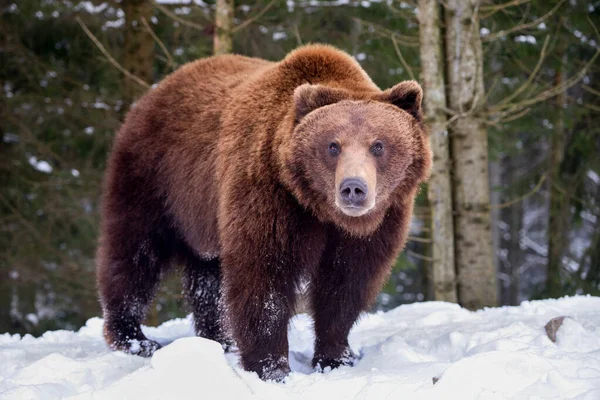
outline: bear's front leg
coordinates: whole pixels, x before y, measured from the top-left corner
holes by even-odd
[[[376,237],[366,238],[353,238],[339,231],[331,236],[319,267],[313,280],[311,294],[315,333],[315,351],[312,365],[320,371],[341,366],[353,366],[357,357],[350,348],[348,342],[349,331],[361,313],[368,310],[375,300],[383,283],[387,278],[391,270],[391,265],[397,246],[387,240]]]
[[[289,373],[287,327],[294,308],[296,295],[295,290],[299,283],[300,278],[316,268],[324,246],[325,236],[324,228],[312,220],[310,213],[300,208],[292,197],[278,186],[263,182],[258,187],[255,181],[246,182],[232,171],[225,183],[237,183],[234,187],[224,187],[219,211],[219,236],[221,249],[222,290],[226,324],[239,349],[242,365],[246,370],[256,372],[261,379],[281,381]]]
[[[303,234],[297,228],[296,217],[285,208],[278,197],[262,200],[250,200],[252,195],[261,192],[253,190],[242,204],[229,205],[238,212],[222,213],[225,217],[220,220],[221,254],[222,284],[227,325],[240,351],[241,363],[246,370],[256,372],[261,379],[281,381],[289,374],[287,327],[294,308],[296,286],[302,273],[303,258],[295,257],[298,251],[294,251],[295,237]],[[262,213],[245,207],[261,204]],[[270,209],[277,204],[278,210]]]
[[[278,274],[274,271],[269,271],[270,267],[276,269],[276,263],[266,260],[259,263],[238,260],[224,265],[225,274],[224,278],[225,300],[228,323],[240,352],[242,366],[249,371],[256,372],[261,379],[280,381],[289,374],[287,328],[293,306],[294,293],[293,288],[293,282],[287,274]]]

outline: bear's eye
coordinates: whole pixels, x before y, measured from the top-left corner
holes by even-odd
[[[382,142],[380,141],[376,141],[371,147],[371,151],[373,155],[377,156],[381,156],[383,154],[384,150],[384,146]]]
[[[339,144],[335,142],[331,142],[328,147],[328,148],[330,155],[335,156],[337,156],[340,152],[340,148]]]

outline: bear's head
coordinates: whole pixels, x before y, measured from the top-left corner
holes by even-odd
[[[303,206],[311,210],[321,221],[334,223],[352,235],[363,236],[373,232],[381,223],[391,205],[410,201],[411,206],[419,184],[428,177],[431,161],[431,153],[427,136],[422,124],[421,100],[423,91],[417,82],[405,81],[383,92],[352,92],[345,89],[318,85],[304,84],[295,89],[294,96],[294,128],[283,154],[284,182]]]

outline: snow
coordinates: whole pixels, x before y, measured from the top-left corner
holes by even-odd
[[[102,3],[98,5],[94,5],[92,1],[82,1],[74,7],[74,11],[78,11],[82,10],[82,9],[91,14],[97,14],[102,12],[108,7],[108,3]]]
[[[516,42],[523,43],[536,44],[536,42],[537,42],[535,37],[531,35],[519,35],[514,38],[514,39]]]
[[[44,160],[39,160],[34,156],[30,156],[28,159],[30,165],[37,170],[41,172],[48,173],[48,174],[52,172],[53,170],[52,166],[46,161]]]
[[[194,3],[195,5],[203,7],[207,7],[207,3],[201,0],[157,0],[157,3],[161,4],[170,5],[188,5]]]
[[[600,184],[600,177],[596,172],[592,170],[588,170],[587,175],[587,177],[591,180],[596,184]]]
[[[236,354],[225,354],[218,343],[193,336],[191,318],[171,320],[156,328],[143,327],[147,336],[167,345],[149,359],[109,351],[102,339],[102,319],[92,317],[80,331],[49,331],[39,338],[7,334],[0,335],[0,399],[51,399],[60,398],[89,399],[188,399],[209,398],[238,399],[255,398],[268,399],[345,398],[372,399],[574,399],[585,400],[600,399],[600,297],[579,296],[562,299],[524,302],[518,307],[494,308],[471,312],[449,303],[433,302],[404,305],[385,313],[370,314],[363,317],[350,333],[350,346],[363,357],[354,367],[344,367],[323,373],[314,372],[311,366],[313,336],[310,317],[303,315],[295,316],[289,328],[291,374],[284,383],[263,382],[255,375],[240,368]],[[548,337],[544,328],[547,322],[558,316],[567,316],[557,333],[555,344]]]
[[[287,39],[287,33],[283,31],[279,32],[274,32],[272,37],[274,42],[275,41],[283,40]]]

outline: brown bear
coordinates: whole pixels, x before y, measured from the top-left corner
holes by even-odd
[[[382,92],[352,57],[326,44],[300,47],[278,63],[235,55],[225,55],[191,62],[161,81],[134,105],[117,135],[106,174],[100,244],[97,258],[99,291],[104,314],[106,342],[114,349],[149,357],[160,345],[143,335],[140,325],[164,272],[175,264],[184,268],[184,289],[192,309],[197,334],[226,344],[232,340],[238,346],[243,367],[265,379],[281,380],[289,373],[287,327],[296,303],[298,286],[305,287],[314,323],[316,341],[313,364],[318,369],[353,364],[354,356],[348,345],[347,334],[361,312],[369,309],[390,272],[395,258],[404,245],[418,187],[427,178],[431,163],[431,154],[421,112],[422,89],[415,81],[406,81]]]

